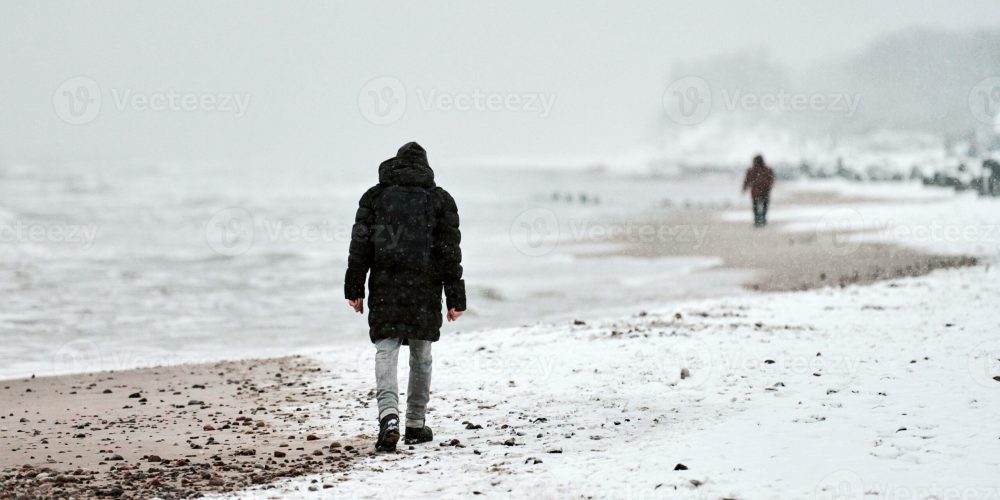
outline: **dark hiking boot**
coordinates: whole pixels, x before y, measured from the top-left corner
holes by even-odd
[[[430,427],[425,426],[420,428],[406,427],[404,438],[404,443],[408,445],[428,442],[433,440],[433,434]]]
[[[376,451],[396,451],[396,445],[400,438],[399,425],[399,420],[397,415],[392,414],[384,417],[380,423],[379,434],[375,447]]]

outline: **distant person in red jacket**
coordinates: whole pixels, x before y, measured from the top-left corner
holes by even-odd
[[[743,192],[750,190],[753,205],[754,219],[754,223],[755,227],[762,227],[766,225],[766,218],[769,202],[770,193],[774,183],[774,171],[764,163],[764,158],[760,155],[756,155],[753,159],[753,165],[747,170],[743,186]]]

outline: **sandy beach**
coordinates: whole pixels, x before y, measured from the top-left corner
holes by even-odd
[[[785,231],[782,221],[773,221],[765,228],[752,227],[750,212],[746,210],[746,221],[735,221],[721,213],[675,208],[636,222],[678,236],[663,238],[617,238],[610,241],[619,245],[615,251],[584,254],[598,258],[609,255],[622,255],[652,259],[695,255],[719,257],[723,260],[720,269],[753,270],[755,275],[743,285],[754,291],[799,291],[830,286],[842,287],[853,284],[869,284],[882,280],[925,275],[935,270],[976,265],[978,259],[972,256],[938,254],[885,242],[855,244],[847,241],[856,231],[846,230],[832,231],[818,223],[813,231],[793,232]],[[790,191],[779,196],[771,203],[772,214],[804,207],[842,207],[848,205],[875,205],[891,201],[861,196],[845,196],[832,192],[812,192]],[[701,237],[685,237],[682,229],[690,229],[691,234],[700,231]]]
[[[349,480],[355,458],[374,456],[367,358],[350,366],[330,367],[304,356],[9,380],[0,385],[6,403],[0,435],[0,497],[107,496],[181,498],[199,494],[234,492],[292,477],[323,473],[326,479],[309,487],[317,491]],[[756,270],[747,288],[770,292],[849,286],[924,275],[943,268],[975,265],[975,257],[938,255],[896,245],[862,244],[846,255],[832,251],[822,232],[798,233],[783,231],[779,221],[760,231],[743,222],[727,221],[720,212],[673,209],[657,215],[654,224],[708,228],[705,238],[698,243],[680,238],[648,242],[622,241],[625,255],[651,258],[698,255],[722,257],[724,268]],[[790,194],[776,202],[788,207],[842,203],[881,203],[877,200],[839,197],[830,193]],[[680,318],[648,320],[638,315],[637,320],[613,323],[608,335],[632,337],[653,327],[679,328]],[[469,400],[474,407],[492,408],[497,402]],[[461,440],[453,442],[443,436],[442,445],[465,447]],[[577,428],[579,434],[599,435],[599,429]],[[479,425],[466,410],[468,429]],[[590,253],[588,258],[599,258],[612,253]],[[538,421],[529,419],[534,427],[546,427]],[[355,377],[341,378],[349,368]]]
[[[854,2],[779,0],[767,2],[404,2],[94,2],[0,1],[0,66],[7,68],[0,96],[0,500],[120,498],[242,500],[478,499],[587,500],[1000,500],[1000,8],[991,0]]]
[[[105,496],[183,498],[211,492],[234,491],[288,477],[346,468],[366,444],[351,436],[333,436],[315,431],[315,419],[330,417],[313,415],[302,408],[343,395],[330,394],[316,381],[330,374],[307,358],[292,357],[24,379],[0,381],[4,402],[1,420],[3,450],[0,454],[0,498],[55,498]]]

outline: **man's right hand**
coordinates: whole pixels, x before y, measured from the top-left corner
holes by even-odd
[[[349,299],[348,304],[354,311],[360,314],[364,314],[364,298],[358,298],[356,299]]]

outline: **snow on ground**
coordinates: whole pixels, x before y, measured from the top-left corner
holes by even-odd
[[[346,475],[302,479],[240,497],[461,497],[480,493],[488,496],[634,498],[956,498],[989,498],[1000,493],[1000,432],[992,424],[1000,419],[1000,381],[1000,338],[996,334],[1000,321],[993,303],[1000,292],[1000,271],[979,267],[862,287],[693,302],[654,312],[582,325],[544,325],[452,335],[435,345],[435,381],[429,424],[436,429],[436,441],[394,454],[366,456]],[[320,360],[345,374],[329,383],[346,394],[324,408],[306,409],[325,423],[320,432],[358,442],[368,454],[375,434],[375,413],[368,396],[371,351],[321,353]],[[462,447],[440,445],[457,438]],[[691,377],[680,379],[685,367]]]
[[[956,191],[949,188],[928,187],[919,182],[909,182],[905,183],[893,182],[875,182],[865,183],[836,178],[829,179],[802,179],[791,184],[792,189],[799,192],[833,192],[842,196],[886,200],[934,200],[951,199]]]
[[[303,408],[317,424],[316,433],[361,447],[363,457],[348,472],[296,479],[268,489],[240,493],[239,498],[306,497],[321,498],[513,496],[539,498],[1000,498],[1000,432],[994,424],[1000,417],[1000,315],[995,303],[1000,294],[1000,273],[994,265],[998,247],[987,237],[917,241],[919,247],[984,256],[984,265],[866,286],[689,301],[584,324],[566,322],[459,334],[447,328],[435,349],[433,392],[428,422],[436,431],[435,441],[393,454],[371,454],[376,428],[372,391],[373,351],[369,346],[350,346],[314,355],[340,375],[324,382],[344,395],[316,408]],[[893,221],[996,226],[1000,213],[993,201],[956,197],[943,202],[842,205]],[[817,230],[819,216],[805,208],[797,215],[805,226]],[[405,388],[405,353],[400,376]]]
[[[857,200],[828,205],[818,205],[783,208],[779,199],[775,201],[768,216],[769,222],[779,225],[781,230],[832,235],[829,251],[848,257],[859,245],[873,243],[902,245],[933,253],[956,255],[992,256],[1000,253],[1000,198],[979,198],[975,193],[957,193],[939,188],[929,188],[916,184],[861,184],[836,181],[795,184],[792,189],[801,192],[817,191],[834,192]],[[724,220],[747,220],[746,211],[731,211],[724,214]],[[867,198],[893,201],[877,202],[863,201]]]

